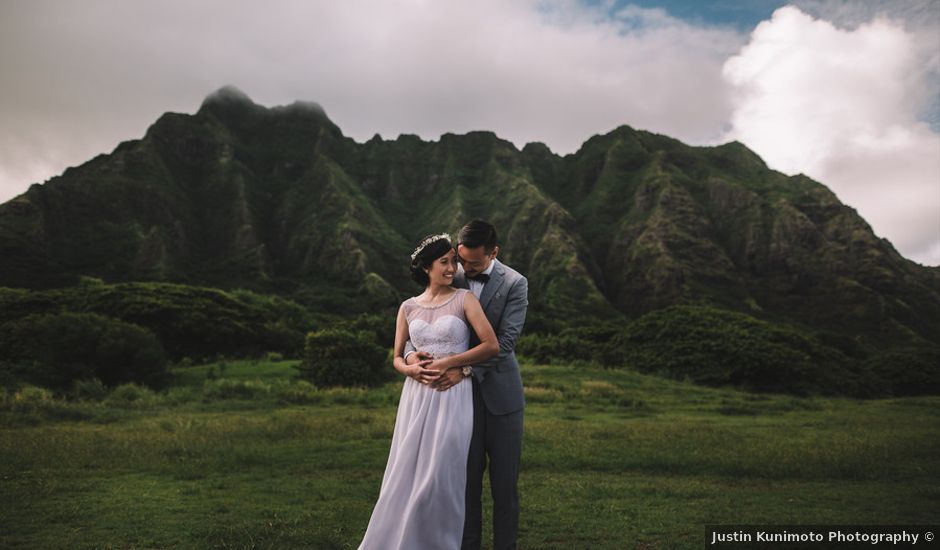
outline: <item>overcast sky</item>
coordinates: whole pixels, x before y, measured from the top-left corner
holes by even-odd
[[[377,134],[389,139],[408,132],[435,141],[442,133],[489,129],[519,146],[541,140],[559,154],[573,153],[589,137],[624,124],[672,136],[694,145],[712,145],[738,139],[754,150],[773,168],[789,174],[804,173],[826,184],[905,256],[926,265],[940,265],[940,0],[801,0],[788,4],[775,0],[724,1],[490,0],[202,1],[83,0],[0,0],[0,202],[127,140],[140,138],[163,111],[194,113],[206,94],[232,83],[262,105],[272,106],[305,99],[319,103],[345,134],[361,142]]]

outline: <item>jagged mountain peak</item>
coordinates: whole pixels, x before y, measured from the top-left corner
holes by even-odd
[[[257,105],[248,95],[234,85],[225,85],[206,96],[202,103],[200,110],[216,105],[231,106],[238,105],[250,107],[256,107]]]
[[[225,86],[207,96],[196,116],[169,112],[153,125],[143,140],[129,142],[58,178],[70,184],[30,188],[30,202],[0,204],[0,254],[8,264],[0,272],[0,285],[42,287],[66,284],[84,275],[114,280],[188,281],[225,286],[296,288],[310,302],[343,311],[363,293],[395,303],[371,285],[406,293],[412,289],[403,263],[416,237],[433,231],[454,230],[473,216],[491,220],[502,231],[506,261],[530,277],[533,311],[545,321],[604,311],[631,316],[676,303],[710,303],[828,328],[836,326],[850,335],[901,340],[907,333],[940,342],[940,276],[906,260],[872,234],[869,225],[821,184],[803,176],[787,176],[769,169],[758,155],[737,141],[711,147],[692,147],[673,138],[624,125],[590,139],[575,153],[560,156],[536,141],[520,150],[491,131],[442,134],[437,142],[404,133],[389,141],[377,135],[362,145],[344,136],[317,103],[300,101],[276,107],[260,106],[235,86]]]
[[[245,93],[234,85],[226,85],[211,93],[204,99],[197,114],[204,114],[208,113],[223,121],[229,121],[240,120],[260,114],[282,116],[301,121],[312,118],[321,121],[329,122],[329,118],[321,105],[313,101],[298,100],[286,105],[279,105],[270,108],[256,103]]]
[[[537,152],[542,153],[553,154],[549,146],[543,142],[539,141],[527,142],[523,147],[521,151]]]
[[[286,106],[278,106],[271,108],[271,111],[294,116],[302,116],[313,115],[319,118],[328,119],[325,110],[319,103],[312,101],[303,101],[297,100]]]

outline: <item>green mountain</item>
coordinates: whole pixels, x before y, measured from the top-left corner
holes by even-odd
[[[588,140],[577,153],[560,157],[538,142],[520,149],[490,132],[443,135],[437,142],[403,134],[393,141],[377,137],[360,144],[345,136],[317,104],[300,102],[270,109],[259,105],[230,86],[209,95],[195,114],[166,113],[139,140],[129,141],[0,205],[0,286],[42,289],[75,285],[83,275],[110,282],[159,281],[278,294],[320,311],[350,314],[392,307],[403,297],[418,291],[407,275],[408,255],[423,234],[455,230],[476,216],[493,222],[501,234],[501,258],[530,279],[530,332],[554,331],[589,320],[622,321],[671,305],[706,305],[744,312],[758,318],[839,333],[860,342],[940,343],[940,268],[925,267],[903,258],[887,240],[876,237],[867,223],[823,185],[804,176],[789,177],[769,169],[758,156],[739,143],[694,148],[673,139],[624,126]]]

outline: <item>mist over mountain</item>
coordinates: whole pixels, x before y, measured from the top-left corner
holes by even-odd
[[[233,87],[210,94],[195,114],[164,113],[140,139],[126,142],[0,205],[0,286],[39,289],[75,285],[83,275],[119,281],[164,281],[280,294],[317,310],[349,314],[395,307],[401,298],[420,292],[408,276],[408,259],[415,242],[425,234],[456,230],[476,216],[492,222],[500,232],[500,258],[530,279],[530,331],[551,331],[589,320],[626,320],[674,304],[703,304],[747,313],[755,317],[836,332],[858,340],[882,339],[894,343],[940,342],[940,270],[904,259],[887,240],[875,236],[869,224],[818,181],[771,171],[758,156],[737,141],[717,147],[691,147],[671,138],[622,126],[605,135],[591,137],[576,153],[560,157],[538,142],[520,149],[490,132],[447,134],[432,142],[408,135],[357,143],[344,135],[319,105],[305,101],[267,109]]]

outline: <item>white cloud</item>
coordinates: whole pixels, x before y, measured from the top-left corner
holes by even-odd
[[[45,178],[112,148],[121,140],[136,138],[165,110],[193,112],[207,93],[224,84],[233,84],[264,105],[284,104],[299,99],[318,101],[345,133],[362,142],[378,132],[388,139],[405,132],[436,140],[442,133],[489,129],[521,146],[530,141],[544,141],[558,153],[574,152],[589,136],[626,124],[701,143],[717,138],[730,111],[721,74],[721,63],[742,45],[746,37],[733,30],[695,28],[660,11],[629,8],[610,18],[606,6],[592,9],[572,0],[480,0],[311,2],[290,0],[271,3],[220,1],[149,3],[97,0],[78,3],[37,0],[1,4],[0,31],[0,151],[21,150],[16,156],[1,152],[0,201],[24,190],[33,178]],[[48,174],[26,169],[29,157],[46,159]],[[38,138],[24,143],[23,134],[36,131]]]
[[[576,0],[353,0],[338,2],[221,0],[145,2],[115,0],[0,2],[0,201],[130,139],[138,138],[165,111],[194,112],[205,95],[224,84],[234,84],[264,106],[301,100],[318,101],[346,134],[362,142],[377,132],[389,139],[405,132],[436,140],[443,133],[488,129],[520,146],[529,141],[544,141],[558,153],[571,153],[587,138],[622,124],[667,134],[693,144],[711,144],[723,138],[742,140],[782,171],[802,171],[830,186],[908,257],[938,265],[938,224],[937,169],[936,134],[921,122],[935,105],[940,59],[935,3],[907,3],[902,13],[889,1],[796,0],[808,11],[838,23],[841,29],[786,8],[759,27],[751,38],[731,29],[691,25],[660,10],[630,6],[611,12],[615,2],[591,8]],[[882,12],[905,21],[905,26],[871,19]]]
[[[887,238],[906,256],[927,265],[940,265],[940,136],[917,117],[931,99],[929,73],[923,69],[924,57],[918,41],[901,23],[880,16],[853,29],[838,28],[827,21],[813,18],[794,7],[783,7],[754,30],[749,43],[724,65],[724,76],[734,88],[734,110],[727,139],[738,139],[752,148],[774,168],[789,173],[802,172],[828,185],[844,203],[856,208],[878,235]]]
[[[832,22],[837,27],[851,29],[880,17],[902,23],[904,28],[911,36],[919,63],[913,73],[919,73],[917,79],[924,96],[924,100],[918,118],[930,123],[934,132],[940,132],[940,11],[937,0],[867,0],[863,1],[851,0],[795,0],[793,3],[804,12],[817,18]]]

